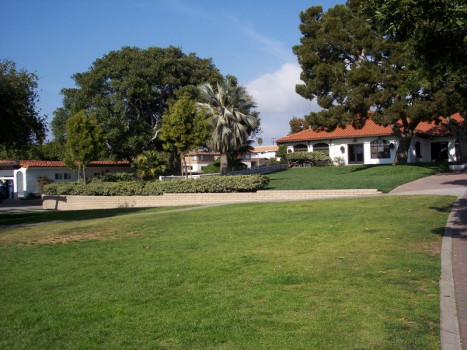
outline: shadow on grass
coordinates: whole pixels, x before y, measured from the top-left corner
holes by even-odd
[[[452,208],[450,205],[445,205],[447,206],[439,207],[430,207],[430,209],[438,211],[438,212],[447,213],[451,212]]]
[[[454,212],[450,218],[450,224],[447,230],[445,227],[431,230],[433,233],[442,235],[446,233],[446,236],[456,238],[463,239],[467,239],[467,201],[466,197],[461,199],[457,200],[452,208]],[[445,212],[450,212],[451,208],[445,207],[438,208],[434,207],[433,209]]]
[[[349,166],[353,167],[350,173],[362,171],[370,169],[376,167],[387,166],[385,165],[351,165]]]
[[[12,225],[44,222],[55,221],[63,221],[82,220],[104,218],[137,213],[152,209],[157,212],[157,208],[119,208],[117,209],[80,210],[78,211],[52,211],[38,212],[16,213],[6,213],[0,215],[0,225]]]

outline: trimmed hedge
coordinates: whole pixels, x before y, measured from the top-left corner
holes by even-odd
[[[96,180],[100,180],[104,182],[113,182],[130,181],[134,181],[135,179],[135,173],[131,172],[121,172],[117,173],[108,173],[101,175],[96,176],[91,179]]]
[[[243,192],[254,192],[266,188],[269,182],[268,177],[261,175],[241,175],[239,176],[218,176],[202,177],[198,179],[185,179],[165,181],[132,181],[112,182],[92,181],[86,184],[80,183],[57,182],[44,186],[44,193],[48,195],[72,195],[95,196],[106,196],[161,195],[164,193],[220,193]]]
[[[315,152],[297,152],[287,153],[286,156],[289,166],[300,165],[305,164],[309,164],[313,166],[326,165],[331,165],[333,160],[323,152],[317,151]]]

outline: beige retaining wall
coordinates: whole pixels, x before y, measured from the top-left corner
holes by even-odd
[[[349,190],[301,190],[279,191],[259,191],[255,193],[194,193],[172,194],[165,194],[161,196],[57,196],[43,195],[43,209],[68,210],[100,209],[121,208],[132,208],[169,206],[192,205],[236,203],[281,201],[288,200],[305,200],[329,198],[350,197],[376,195],[381,193],[373,189],[351,189]]]

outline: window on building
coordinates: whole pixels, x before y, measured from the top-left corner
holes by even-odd
[[[55,180],[71,180],[71,173],[55,173]]]
[[[248,153],[246,156],[245,154],[245,159],[247,160],[251,159],[251,157]]]
[[[313,151],[316,152],[318,151],[321,152],[325,153],[328,157],[329,155],[329,145],[325,143],[318,143],[313,146]]]
[[[197,156],[195,156],[197,155],[193,156],[192,155],[191,160],[196,161],[197,160]]]
[[[375,140],[371,142],[371,158],[374,159],[379,159],[390,158],[390,142],[386,140],[380,139],[379,140]]]
[[[308,146],[305,144],[299,144],[294,146],[294,150],[292,151],[297,152],[308,152]]]
[[[204,160],[204,156],[202,155],[200,155],[199,158],[202,162]]]

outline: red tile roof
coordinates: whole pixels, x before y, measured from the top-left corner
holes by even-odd
[[[386,126],[386,127],[378,125],[369,118],[362,129],[356,129],[351,126],[344,128],[337,128],[333,131],[329,132],[323,131],[318,132],[311,129],[307,129],[278,139],[276,143],[283,143],[296,141],[319,140],[333,139],[352,138],[364,137],[385,136],[393,135],[394,134],[390,126]],[[447,127],[441,123],[436,124],[435,122],[421,122],[416,128],[415,133],[431,136],[450,136],[451,134]],[[459,122],[463,120],[460,114],[456,113],[450,117]]]
[[[278,150],[278,146],[257,146],[259,147],[255,147],[252,151],[253,153],[257,152],[261,152],[276,151]]]
[[[306,129],[297,133],[286,136],[277,140],[277,143],[282,143],[294,141],[319,140],[328,139],[334,139],[349,138],[373,136],[386,136],[394,134],[390,126],[385,127],[377,125],[370,118],[366,123],[364,128],[361,129],[357,129],[351,126],[344,128],[337,128],[333,131],[329,132],[323,131],[318,132],[311,129]]]
[[[425,135],[430,136],[450,136],[451,133],[448,127],[443,123],[446,119],[445,118],[441,118],[439,123],[433,122],[427,123],[429,122],[423,122],[418,125],[415,131],[416,133]],[[459,113],[455,113],[450,117],[458,122],[462,122],[464,120]]]
[[[18,162],[13,160],[0,160],[0,166],[18,166],[23,168],[36,167],[65,167],[65,164],[61,161],[53,161],[31,160],[19,160]],[[126,167],[130,166],[130,161],[91,161],[88,166],[92,167],[94,166],[99,167],[97,166],[108,167],[115,167],[119,166]]]

